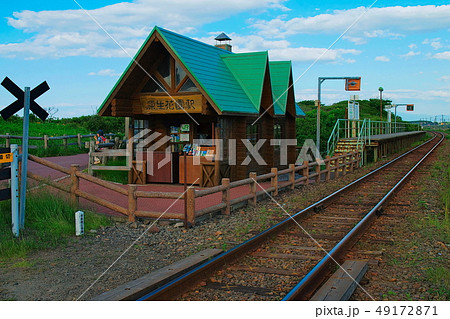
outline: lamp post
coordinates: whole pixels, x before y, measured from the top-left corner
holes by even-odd
[[[382,88],[384,87],[379,87],[379,89],[378,89],[380,93],[380,122],[382,122],[382,93],[384,89]]]

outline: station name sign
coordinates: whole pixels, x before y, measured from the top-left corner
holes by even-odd
[[[143,114],[156,114],[179,113],[202,113],[204,101],[203,95],[193,95],[173,96],[173,98],[166,96],[142,95],[141,94],[140,99]]]

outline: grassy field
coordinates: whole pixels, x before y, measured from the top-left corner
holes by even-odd
[[[35,250],[56,247],[64,244],[70,239],[75,237],[75,220],[74,211],[68,201],[45,190],[41,190],[38,192],[34,192],[27,196],[26,211],[25,229],[21,231],[20,237],[16,238],[12,235],[11,226],[11,201],[6,201],[0,202],[0,261],[4,261],[13,258],[26,258],[27,254]],[[89,233],[89,229],[96,229],[103,225],[109,225],[110,221],[107,217],[98,215],[90,212],[85,212],[85,232]]]
[[[79,117],[66,119],[49,119],[44,122],[40,120],[33,115],[30,115],[29,136],[36,137],[43,137],[46,135],[53,137],[67,135],[73,135],[82,134],[80,135],[95,134],[100,128],[106,133],[114,133],[123,139],[124,131],[124,118],[101,117],[96,115]],[[43,148],[44,143],[43,140],[30,140],[30,145],[39,147],[37,148],[30,148],[30,153],[41,157],[54,156],[69,155],[87,152],[89,151],[83,147],[80,149],[76,146],[69,146],[65,148],[61,145],[64,141],[60,140],[50,140],[48,149]],[[0,135],[6,135],[6,134],[22,136],[23,128],[23,122],[21,117],[14,116],[6,121],[0,118]],[[11,144],[22,144],[22,139],[10,139]],[[67,143],[76,143],[77,139],[70,139]],[[5,145],[5,139],[0,139],[0,145]],[[90,138],[84,138],[82,142],[90,141]]]

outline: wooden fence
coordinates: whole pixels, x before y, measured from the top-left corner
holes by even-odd
[[[230,214],[233,206],[242,203],[246,203],[252,206],[256,206],[258,199],[269,196],[277,196],[280,190],[288,188],[292,190],[300,183],[309,184],[312,178],[317,183],[321,181],[329,181],[354,170],[359,166],[360,156],[360,152],[354,152],[330,158],[328,155],[325,160],[318,162],[311,162],[305,161],[302,165],[298,166],[290,163],[289,168],[282,170],[276,168],[272,168],[270,173],[257,176],[256,173],[250,173],[249,178],[233,182],[226,178],[222,179],[222,185],[217,186],[202,190],[196,190],[189,188],[185,196],[188,202],[187,209],[187,222],[193,224],[196,217],[219,211],[226,215]],[[195,198],[198,198],[216,193],[222,192],[222,200],[219,204],[200,210],[195,210]],[[230,198],[230,189],[246,185],[249,185],[249,194],[233,199]],[[270,180],[271,187],[266,188],[261,187],[261,183]],[[288,175],[288,181],[279,181],[281,175]],[[297,174],[300,177],[296,178]]]
[[[80,171],[78,165],[72,165],[70,169],[32,155],[28,155],[30,160],[61,172],[70,175],[70,184],[66,185],[60,182],[56,182],[28,172],[28,177],[70,194],[71,203],[76,210],[79,206],[79,199],[83,198],[89,201],[100,205],[127,216],[129,221],[134,221],[136,217],[159,219],[167,219],[184,220],[187,225],[194,225],[197,217],[220,211],[223,214],[230,214],[233,206],[240,204],[256,206],[258,200],[269,195],[276,196],[283,189],[294,189],[299,183],[309,184],[313,179],[316,183],[333,179],[352,171],[360,165],[360,152],[353,152],[332,158],[328,156],[323,162],[305,162],[298,166],[291,164],[288,169],[280,170],[272,168],[270,173],[257,176],[256,173],[250,173],[249,178],[233,182],[230,182],[229,178],[223,178],[221,185],[195,191],[195,187],[188,187],[186,192],[151,192],[138,190],[138,185],[130,184],[125,187],[91,176]],[[185,201],[185,212],[165,212],[162,217],[162,212],[157,212],[138,210],[138,198],[172,199]],[[123,207],[107,200],[86,192],[80,189],[80,180],[85,180],[128,198],[128,207]],[[217,193],[222,194],[220,203],[200,210],[196,210],[196,199]],[[230,189],[248,185],[248,194],[234,199],[230,199]],[[270,187],[262,189],[259,184],[270,180]],[[278,181],[281,174],[288,177],[286,181]]]
[[[66,147],[72,145],[76,145],[80,148],[84,147],[83,139],[87,138],[91,138],[97,136],[94,134],[87,134],[85,135],[79,134],[75,135],[51,136],[45,135],[42,137],[29,137],[29,141],[34,140],[43,141],[43,145],[30,145],[30,148],[44,147],[44,149],[48,149],[51,141],[61,141],[62,139],[63,144],[57,144],[58,146],[62,146]],[[8,132],[4,135],[0,135],[0,139],[5,139],[5,146],[10,147],[12,139],[18,139],[22,140],[24,136],[14,135],[10,135]],[[107,133],[109,134],[105,134],[105,137],[113,137],[116,135],[112,133]],[[70,142],[67,140],[72,140],[76,138],[76,142]]]

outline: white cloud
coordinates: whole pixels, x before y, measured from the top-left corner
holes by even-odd
[[[410,51],[409,52],[405,54],[400,56],[400,57],[405,58],[407,58],[419,55],[422,53],[420,52],[412,51],[412,50]]]
[[[354,43],[356,45],[361,45],[367,43],[367,40],[361,37],[357,37],[346,35],[342,37],[342,38]]]
[[[438,100],[448,102],[450,102],[450,90],[441,89],[433,90],[424,90],[402,89],[395,89],[393,90],[389,90],[389,94],[386,98],[397,101],[400,100],[406,101],[423,100],[427,101]]]
[[[319,48],[297,47],[298,48],[293,48],[277,49],[269,50],[271,60],[289,60],[302,62],[309,61],[313,61],[320,57],[320,61],[338,61],[343,59],[343,54],[351,54],[356,55],[362,52],[357,50],[351,49],[340,49],[328,50],[324,48]]]
[[[446,51],[444,52],[438,53],[433,55],[432,58],[446,60],[450,60],[450,51]]]
[[[445,82],[449,82],[450,80],[450,75],[446,75],[441,77],[440,76],[439,80]]]
[[[375,56],[375,61],[388,62],[391,60],[387,57],[385,56],[377,56],[376,58]]]
[[[76,10],[32,11],[28,10],[13,13],[13,17],[7,17],[8,24],[13,27],[26,33],[36,33],[26,40],[18,43],[0,43],[0,55],[7,57],[22,56],[26,58],[51,57],[56,58],[70,56],[121,57],[134,54],[143,40],[149,33],[154,25],[160,25],[184,34],[193,31],[199,25],[225,19],[232,15],[247,11],[257,13],[268,9],[289,10],[282,5],[286,0],[231,0],[215,2],[212,6],[210,0],[194,0],[190,1],[174,0],[159,1],[149,0],[135,0],[131,2],[123,2],[87,11],[88,15],[82,9]],[[91,19],[90,14],[111,36],[125,48],[128,53],[123,52],[111,38]]]
[[[374,30],[370,31],[364,31],[364,35],[369,38],[385,38],[398,39],[402,37],[404,37],[404,35],[397,33],[392,32],[388,30]]]
[[[349,59],[345,59],[344,55],[357,55],[361,53],[361,51],[353,49],[332,49],[308,47],[292,47],[292,44],[286,40],[268,40],[260,36],[254,35],[244,36],[234,33],[227,34],[232,38],[233,52],[238,53],[261,51],[269,51],[270,60],[288,60],[301,62],[312,61],[316,60],[321,55],[320,62],[331,62],[344,61],[348,63],[354,63],[356,60]],[[200,38],[195,38],[200,41],[207,43],[214,43],[214,37],[222,31],[218,31],[212,32],[210,37]]]
[[[108,76],[115,77],[120,75],[120,73],[117,73],[115,70],[111,69],[103,69],[96,72],[92,72],[88,73],[88,75],[93,76]]]
[[[442,48],[445,46],[441,43],[441,39],[440,38],[437,38],[433,39],[426,39],[421,43],[424,44],[428,44],[435,50],[437,50]]]
[[[297,34],[331,34],[342,33],[353,23],[359,18],[361,19],[348,31],[347,39],[351,40],[362,36],[369,37],[385,37],[397,39],[403,35],[399,32],[411,32],[426,31],[448,29],[450,26],[450,5],[434,6],[436,5],[427,5],[425,6],[410,6],[404,7],[398,6],[379,8],[372,8],[364,14],[367,8],[361,7],[345,10],[336,10],[331,13],[324,14],[320,14],[310,17],[298,17],[285,21],[278,18],[269,21],[261,20],[253,21],[253,27],[258,30],[261,35],[266,36],[282,38]]]
[[[417,45],[415,44],[411,44],[407,47],[410,48],[412,50],[416,49],[417,47]]]

